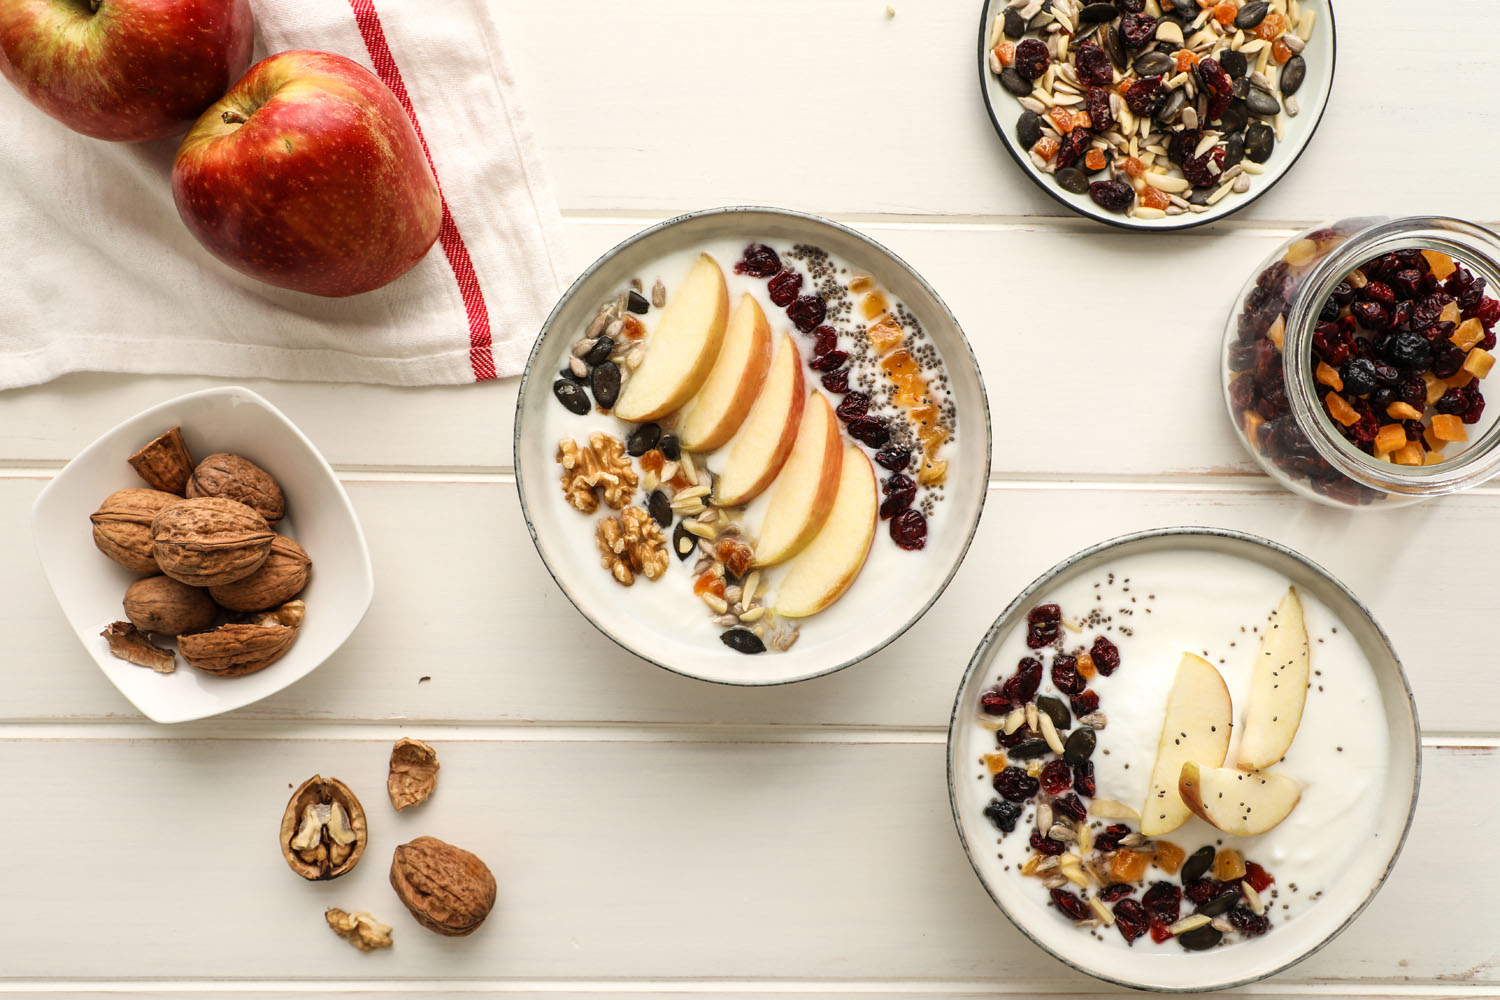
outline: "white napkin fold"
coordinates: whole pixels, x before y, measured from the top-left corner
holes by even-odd
[[[326,299],[270,287],[222,265],[200,247],[179,221],[171,196],[170,171],[177,140],[128,145],[89,140],[45,116],[0,79],[0,389],[41,383],[73,370],[166,373],[421,385],[465,383],[518,374],[542,321],[566,282],[561,220],[485,0],[252,0],[257,24],[256,57],[292,48],[322,49],[347,56],[376,71],[414,117],[444,194],[446,210],[439,241],[414,269],[383,289],[346,299]]]

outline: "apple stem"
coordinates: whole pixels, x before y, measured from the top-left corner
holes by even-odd
[[[226,124],[244,124],[248,119],[244,115],[236,111],[230,110],[226,110],[221,114],[222,121]]]

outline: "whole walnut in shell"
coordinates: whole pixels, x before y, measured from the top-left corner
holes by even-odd
[[[236,501],[252,508],[268,522],[273,523],[285,517],[285,500],[281,488],[274,478],[257,465],[242,456],[229,453],[215,453],[202,460],[194,469],[186,485],[187,498],[220,497]]]
[[[243,612],[256,611],[283,604],[297,596],[306,587],[312,563],[306,552],[295,540],[279,534],[273,539],[269,554],[260,567],[247,577],[230,583],[211,587],[209,592],[213,600],[226,609]]]
[[[390,882],[398,897],[420,924],[437,933],[449,936],[463,936],[471,933],[481,925],[494,906],[497,890],[495,879],[486,865],[472,853],[430,836],[423,836],[396,848],[390,872]]]
[[[180,635],[177,648],[188,663],[204,672],[223,677],[237,677],[256,672],[269,666],[284,656],[292,647],[305,613],[303,602],[293,601],[273,611],[257,616],[251,622],[231,622],[213,630]]]
[[[134,573],[160,573],[155,560],[152,527],[154,519],[159,512],[172,504],[181,502],[181,498],[167,492],[145,488],[129,488],[112,493],[90,517],[93,527],[93,540],[100,551],[115,562]]]
[[[245,578],[257,570],[269,555],[275,534],[261,515],[238,501],[215,497],[177,500],[159,511],[151,525],[156,563],[167,576],[192,586],[209,587],[224,585]]]
[[[217,617],[218,609],[208,593],[162,575],[136,580],[127,590],[123,602],[124,611],[130,622],[142,631],[174,636],[210,627]]]

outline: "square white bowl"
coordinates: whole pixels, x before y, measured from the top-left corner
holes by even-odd
[[[38,498],[33,509],[34,537],[46,577],[76,635],[107,678],[146,716],[162,724],[200,719],[242,707],[277,692],[311,672],[344,643],[361,621],[373,597],[373,571],[366,542],[353,507],[337,476],[308,438],[283,414],[258,394],[238,386],[197,391],[165,402],[124,421],[93,442],[64,467]],[[308,605],[306,618],[288,654],[260,672],[234,678],[215,677],[180,662],[176,673],[164,675],[113,657],[100,633],[111,622],[124,619],[122,600],[127,586],[139,577],[105,557],[93,544],[89,517],[109,494],[120,489],[146,486],[126,461],[139,447],[177,425],[194,460],[222,451],[240,454],[266,469],[281,485],[287,498],[287,516],[274,527],[301,543],[314,562],[310,582],[301,597]]]

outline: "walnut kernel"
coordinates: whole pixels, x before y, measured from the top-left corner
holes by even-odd
[[[583,513],[593,513],[598,507],[598,493],[602,492],[605,503],[617,510],[626,506],[632,498],[639,481],[622,441],[602,432],[595,432],[590,435],[588,446],[579,446],[572,438],[560,441],[556,459],[563,467],[561,486],[570,504]]]
[[[391,927],[380,922],[367,912],[352,913],[336,908],[330,908],[325,913],[325,919],[332,930],[362,952],[392,947]]]
[[[609,570],[616,581],[625,586],[633,585],[636,573],[644,574],[650,580],[659,579],[665,572],[670,562],[665,537],[660,528],[645,510],[634,506],[625,508],[617,517],[606,517],[600,521],[597,531],[597,541],[601,554],[601,564]]]

